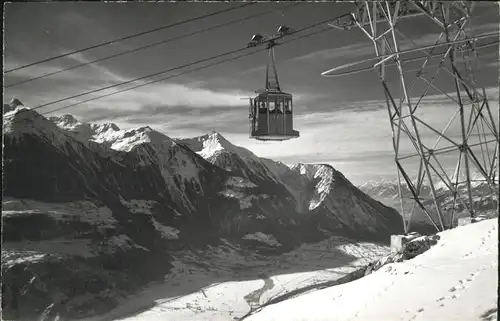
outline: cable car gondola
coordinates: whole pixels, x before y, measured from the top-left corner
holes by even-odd
[[[276,35],[266,37],[256,34],[252,38],[247,47],[254,47],[261,44],[267,44],[269,51],[269,57],[266,70],[266,85],[265,90],[255,91],[259,95],[249,99],[250,103],[250,138],[265,141],[281,141],[299,137],[299,132],[293,129],[293,100],[291,94],[283,92],[280,87],[275,63],[274,48],[277,40],[290,33],[291,29],[285,26],[280,26]],[[270,66],[273,70],[270,74]]]

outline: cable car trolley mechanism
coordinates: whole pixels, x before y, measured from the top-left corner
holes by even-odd
[[[266,85],[265,89],[256,91],[258,95],[249,99],[250,103],[249,109],[250,123],[250,138],[265,141],[281,141],[299,137],[299,132],[293,129],[293,108],[292,95],[288,93],[283,92],[280,87],[275,63],[274,48],[277,44],[278,40],[291,33],[292,31],[289,27],[282,25],[278,29],[276,34],[268,36],[262,36],[256,33],[246,47],[255,47],[259,45],[266,45],[269,52],[269,57],[266,70]],[[272,67],[272,72],[269,71]]]

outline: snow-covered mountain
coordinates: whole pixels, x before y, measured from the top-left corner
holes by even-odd
[[[4,114],[13,110],[20,106],[23,106],[22,102],[18,99],[17,98],[13,98],[8,104],[4,103],[3,106],[3,114]]]
[[[371,196],[382,201],[383,200],[392,200],[399,199],[399,188],[396,180],[382,180],[378,181],[369,181],[362,184],[357,187],[366,193]]]
[[[258,184],[266,182],[276,189],[284,186],[295,202],[297,211],[306,214],[322,228],[336,230],[342,229],[347,226],[353,230],[374,231],[381,228],[388,230],[399,228],[392,224],[398,221],[397,214],[393,211],[386,211],[381,204],[368,197],[354,186],[339,172],[329,165],[319,164],[298,164],[290,168],[283,163],[259,157],[246,149],[232,144],[219,133],[214,132],[190,139],[177,140],[188,146],[208,161],[225,169],[247,178]]]
[[[400,222],[398,218],[399,214],[394,210],[382,210],[385,206],[368,196],[347,180],[343,174],[326,164],[298,164],[280,176],[285,183],[296,191],[299,198],[298,202],[303,213],[308,211],[321,227],[334,230],[340,226],[349,226],[355,231],[375,232],[375,226],[388,230],[398,230]]]
[[[188,147],[209,162],[219,167],[238,175],[249,179],[256,183],[262,183],[281,184],[276,174],[265,165],[262,160],[250,151],[246,149],[232,144],[218,132],[213,132],[195,138],[181,139],[175,140]]]
[[[171,266],[171,251],[220,244],[224,238],[244,248],[265,251],[284,252],[305,242],[321,240],[332,235],[388,239],[389,234],[402,232],[401,218],[395,210],[378,203],[361,192],[329,165],[299,165],[291,169],[280,163],[258,157],[246,149],[233,145],[219,134],[213,133],[189,140],[175,140],[149,127],[122,130],[113,124],[98,125],[81,122],[69,115],[47,119],[33,110],[18,104],[4,115],[4,199],[2,212],[4,243],[15,248],[28,246],[24,242],[32,241],[40,245],[33,251],[11,251],[1,254],[9,256],[6,274],[18,273],[19,282],[24,284],[37,275],[45,289],[41,292],[32,291],[22,299],[30,306],[25,317],[38,319],[37,309],[71,297],[71,311],[57,312],[69,318],[82,316],[79,311],[90,311],[83,306],[93,300],[112,304],[114,298],[148,281],[162,277]],[[81,282],[102,281],[91,296],[85,289],[71,290],[66,285],[73,271],[87,271]],[[46,269],[63,269],[57,279],[52,279]],[[9,269],[20,264],[31,268],[15,272]],[[110,286],[122,278],[129,280],[118,288]],[[111,270],[121,272],[108,279],[103,276]]]
[[[99,140],[120,130],[117,125],[112,123],[100,124],[92,124],[80,122],[72,115],[67,114],[62,116],[52,116],[47,119],[51,120],[59,127],[70,132],[77,138],[82,141],[95,140]]]
[[[370,181],[358,186],[363,192],[388,206],[396,208],[400,211],[401,205],[397,180],[384,180],[382,181]],[[477,173],[473,173],[472,177],[471,186],[473,205],[476,211],[485,212],[495,212],[498,204],[494,193],[486,181]],[[445,225],[449,224],[453,207],[455,207],[455,214],[454,218],[455,224],[458,217],[470,215],[462,202],[458,201],[454,202],[453,193],[441,182],[437,182],[434,186],[436,191],[438,203],[443,212]],[[429,211],[435,222],[438,222],[437,212],[433,200],[430,198],[432,194],[428,182],[424,182],[421,188],[420,194],[423,203]],[[412,216],[412,222],[416,222],[415,229],[420,228],[422,232],[429,229],[432,224],[425,213],[417,206]],[[402,184],[401,189],[402,195],[406,198],[403,203],[406,215],[406,220],[413,207],[410,190],[406,184]],[[464,200],[468,200],[468,195],[466,191],[466,185],[463,183],[458,186],[458,192]],[[498,182],[498,175],[495,181]]]
[[[160,173],[159,178],[163,179],[167,192],[178,206],[180,211],[191,213],[197,212],[196,199],[204,195],[203,183],[212,178],[209,174],[216,175],[217,169],[206,162],[190,150],[178,144],[169,137],[146,126],[129,130],[121,130],[114,124],[104,124],[98,125],[79,122],[71,115],[50,118],[61,128],[69,132],[77,139],[85,143],[94,150],[99,151],[103,150],[110,151],[114,158],[135,169],[150,167],[156,167]]]

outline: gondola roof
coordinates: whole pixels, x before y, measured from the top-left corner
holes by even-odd
[[[275,96],[283,97],[292,98],[292,94],[280,91],[266,91],[264,92],[260,92],[255,98],[259,99],[269,97],[277,97]]]

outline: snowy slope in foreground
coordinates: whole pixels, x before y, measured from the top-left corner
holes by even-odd
[[[474,320],[497,320],[498,248],[497,238],[498,232],[498,219],[492,219],[440,233],[441,239],[433,248],[412,260],[387,265],[376,272],[353,282],[318,291],[268,307],[247,319],[248,321],[273,320],[358,320],[362,321],[425,320],[469,321]]]

